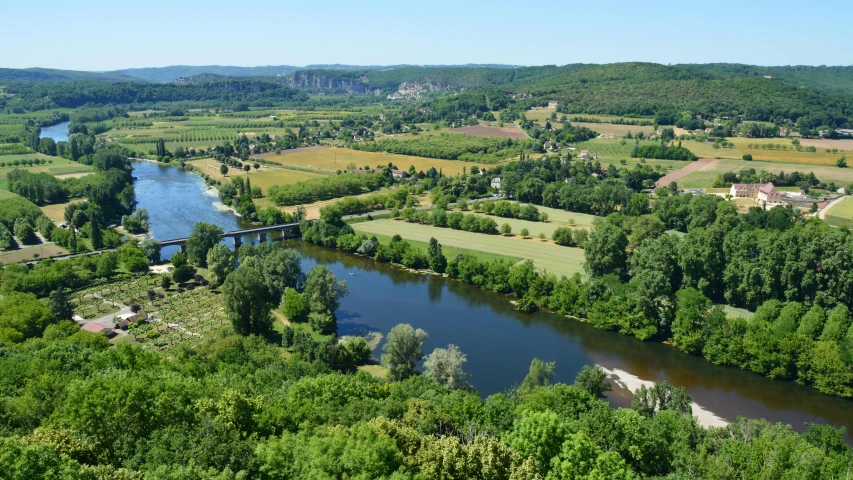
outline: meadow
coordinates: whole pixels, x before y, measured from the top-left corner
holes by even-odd
[[[796,163],[783,163],[764,161],[747,161],[731,159],[719,159],[714,161],[697,171],[693,172],[678,180],[677,184],[683,188],[703,188],[712,187],[716,178],[726,172],[735,172],[745,169],[754,168],[757,172],[764,171],[773,173],[798,171],[804,173],[813,172],[820,181],[847,184],[853,182],[853,169],[847,168],[843,169],[834,166]]]
[[[654,126],[648,126],[626,125],[619,124],[601,123],[570,122],[572,126],[585,127],[601,134],[606,133],[610,133],[614,134],[618,137],[624,137],[629,131],[633,136],[642,131],[647,136],[654,132]]]
[[[560,276],[570,276],[577,272],[585,276],[583,269],[584,251],[578,248],[562,247],[549,242],[543,242],[535,238],[523,239],[519,236],[507,237],[496,235],[489,235],[392,220],[376,220],[352,225],[357,233],[391,236],[398,234],[407,240],[428,243],[433,236],[444,246],[468,249],[510,257],[514,257],[532,260],[538,268]],[[535,235],[539,231],[530,231]]]
[[[225,176],[220,173],[220,168],[222,164],[212,159],[204,159],[187,162],[198,169],[203,173],[219,181],[229,181],[236,177],[241,177],[245,180],[250,179],[252,186],[259,186],[266,193],[271,186],[291,184],[326,176],[320,173],[312,173],[294,170],[268,165],[261,165],[260,169],[256,169],[252,168],[249,173],[230,166],[228,172]]]
[[[350,163],[354,163],[359,169],[367,166],[374,168],[378,165],[386,165],[390,162],[403,170],[408,170],[409,166],[414,166],[417,171],[428,171],[431,166],[441,170],[444,175],[462,174],[464,168],[469,172],[472,168],[486,165],[469,162],[435,159],[422,157],[392,154],[381,152],[365,152],[348,149],[331,147],[265,157],[267,159],[285,164],[305,166],[335,170],[345,170]]]
[[[0,162],[5,162],[6,166],[0,167],[0,189],[8,189],[5,181],[8,173],[16,168],[26,170],[32,173],[46,173],[57,176],[67,176],[81,174],[86,174],[94,172],[94,167],[58,157],[53,157],[41,154],[27,154],[23,155],[16,155],[0,156]],[[49,159],[52,163],[31,166],[25,165],[14,166],[9,163],[15,160],[37,159]]]
[[[835,226],[853,228],[853,197],[848,197],[832,207],[827,213],[825,220],[831,225]]]

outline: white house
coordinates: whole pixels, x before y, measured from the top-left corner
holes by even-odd
[[[501,178],[497,177],[496,177],[491,180],[491,188],[499,190],[501,189]]]

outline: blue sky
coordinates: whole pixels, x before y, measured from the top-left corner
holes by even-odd
[[[381,2],[369,0],[278,1],[166,0],[135,1],[113,0],[2,0],[0,7],[0,67],[22,68],[35,66],[83,70],[99,70],[168,65],[303,65],[315,63],[339,63],[363,65],[493,63],[528,65],[638,61],[665,63],[737,62],[764,65],[853,65],[853,2],[766,0],[695,2],[680,0],[591,2],[564,1],[542,2],[510,1],[409,1]]]

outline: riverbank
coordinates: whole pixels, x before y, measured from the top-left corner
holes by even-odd
[[[651,389],[655,382],[642,379],[634,375],[619,369],[609,369],[599,366],[607,374],[606,381],[609,381],[613,387],[614,394],[623,398],[628,394],[632,399],[634,393],[643,386]],[[698,423],[704,427],[725,427],[730,423],[714,413],[700,405],[694,401],[691,405],[693,416],[697,419]]]

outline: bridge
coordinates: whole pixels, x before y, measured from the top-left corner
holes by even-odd
[[[224,239],[229,238],[233,239],[235,249],[240,247],[242,242],[241,238],[250,235],[257,235],[259,242],[265,241],[267,233],[280,232],[284,238],[299,227],[299,223],[289,223],[283,224],[224,232],[221,237]],[[182,238],[160,241],[162,247],[173,246],[180,246],[181,250],[185,250],[186,244],[188,238]]]

